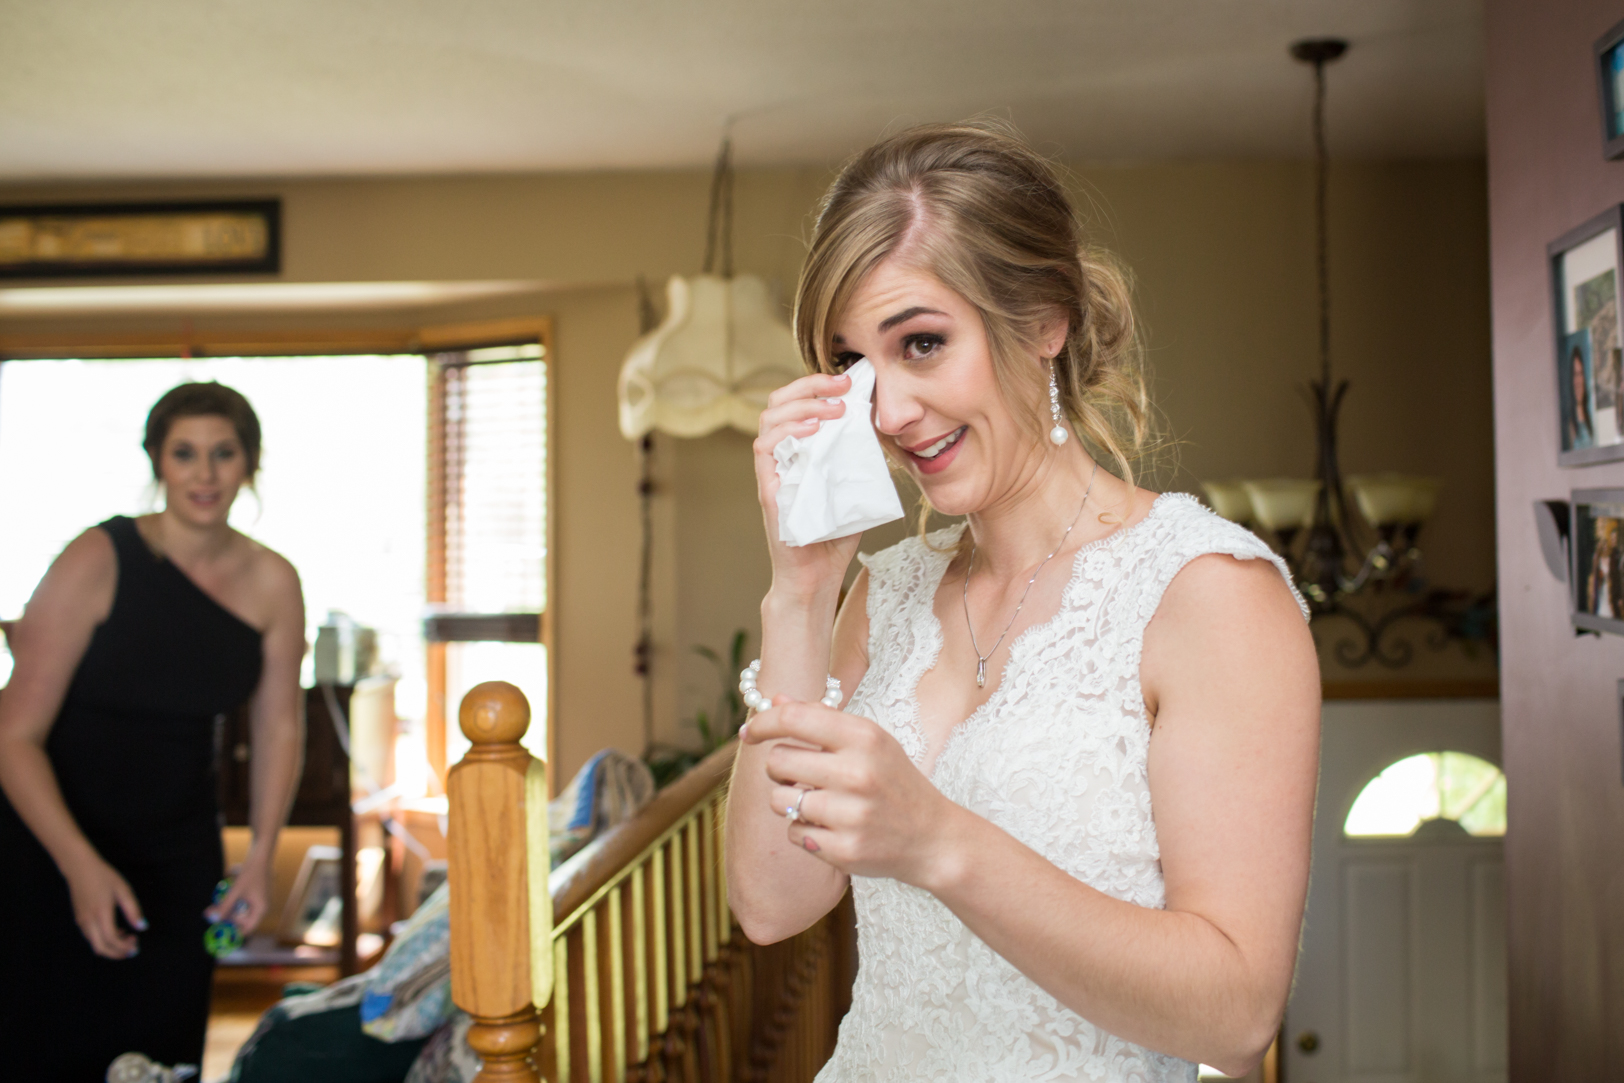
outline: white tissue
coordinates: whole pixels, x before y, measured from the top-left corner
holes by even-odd
[[[788,436],[774,449],[781,485],[777,497],[781,542],[794,547],[848,536],[901,518],[904,512],[872,424],[870,406],[875,377],[871,364],[864,358],[846,369],[852,385],[841,399],[847,405],[842,417],[823,421],[818,431],[805,438]]]

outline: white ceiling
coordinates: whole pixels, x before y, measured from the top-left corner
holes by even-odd
[[[1351,40],[1350,54],[1329,71],[1332,154],[1369,158],[1476,155],[1483,151],[1483,0],[455,0],[0,0],[0,182],[115,177],[254,176],[669,167],[709,164],[725,117],[736,116],[736,148],[742,164],[831,163],[896,125],[993,111],[1005,115],[1048,151],[1083,161],[1305,155],[1308,149],[1309,71],[1286,56],[1290,41],[1333,33]]]

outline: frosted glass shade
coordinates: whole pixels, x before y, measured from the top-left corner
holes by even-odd
[[[1421,523],[1434,511],[1441,479],[1387,473],[1350,477],[1347,483],[1362,514],[1372,526]]]
[[[1276,531],[1306,527],[1313,521],[1316,499],[1322,485],[1318,480],[1289,479],[1264,479],[1243,482],[1242,486],[1249,497],[1253,511],[1259,523],[1268,529]]]
[[[765,283],[757,276],[741,275],[729,279],[711,274],[690,277],[674,276],[667,283],[667,314],[662,324],[635,342],[622,365],[618,386],[620,429],[632,441],[655,429],[679,437],[699,437],[726,426],[754,435],[769,393],[806,372],[792,333],[776,314]]]
[[[1226,519],[1243,524],[1250,522],[1254,516],[1251,499],[1241,482],[1204,482],[1203,487],[1209,504],[1217,514]]]

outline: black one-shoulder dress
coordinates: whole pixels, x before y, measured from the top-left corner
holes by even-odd
[[[245,703],[258,684],[262,666],[261,634],[213,600],[169,560],[152,554],[130,518],[117,517],[99,525],[113,538],[119,570],[111,614],[97,629],[73,677],[46,747],[68,808],[96,850],[129,882],[148,924],[134,958],[114,961],[95,955],[75,923],[68,885],[43,847],[0,794],[0,1078],[99,1083],[116,1055],[136,1050],[162,1063],[201,1063],[214,965],[202,942],[208,923],[202,914],[223,871],[214,753],[215,718]]]

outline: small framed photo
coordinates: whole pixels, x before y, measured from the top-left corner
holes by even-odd
[[[342,850],[336,846],[314,845],[307,849],[290,893],[284,905],[278,930],[278,938],[286,944],[308,944],[324,947],[336,946],[340,941],[342,910],[341,874]]]
[[[1616,688],[1620,706],[1620,710],[1621,732],[1624,732],[1624,679],[1617,682]],[[1620,765],[1624,768],[1624,763]]]
[[[1602,123],[1604,156],[1609,159],[1624,157],[1624,22],[1619,22],[1595,42],[1594,48]]]
[[[1556,383],[1559,414],[1558,464],[1567,467],[1624,459],[1624,357],[1619,329],[1621,270],[1624,266],[1624,210],[1616,206],[1548,245],[1552,291]]]
[[[1586,489],[1572,492],[1572,565],[1570,579],[1573,625],[1579,629],[1624,635],[1624,489]]]

